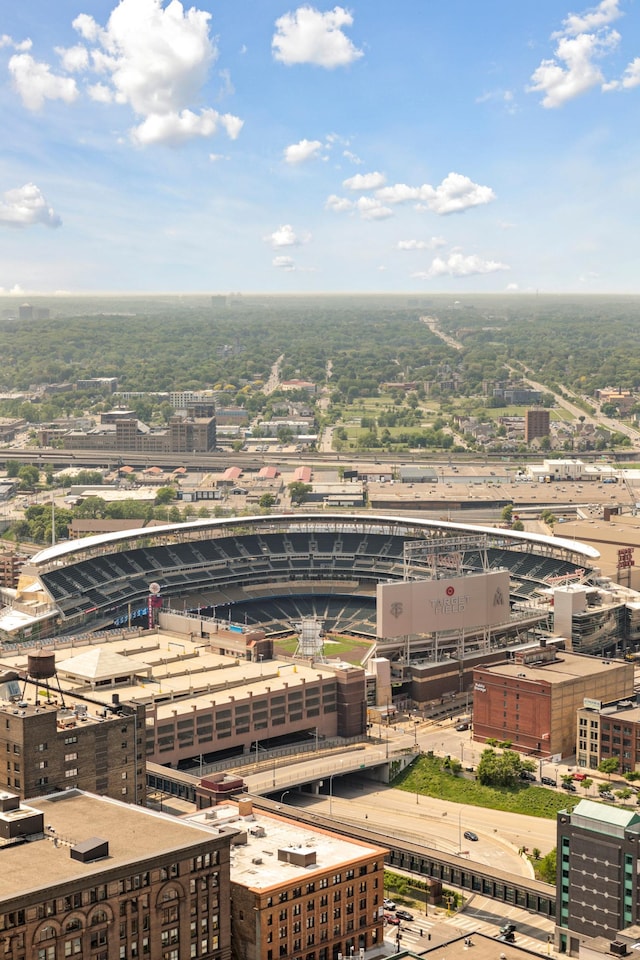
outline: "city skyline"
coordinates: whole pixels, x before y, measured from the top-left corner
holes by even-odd
[[[631,0],[604,0],[591,6],[542,0],[534,5],[495,0],[480,5],[461,0],[427,4],[412,0],[388,4],[290,4],[282,0],[199,0],[193,5],[157,0],[66,0],[54,5],[36,1],[7,8],[0,31],[0,102],[8,134],[0,166],[0,295],[132,291],[313,293],[359,291],[369,293],[518,292],[637,293],[634,232],[638,201],[633,110],[640,94],[640,13]]]

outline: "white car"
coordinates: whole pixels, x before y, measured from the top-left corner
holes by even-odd
[[[392,899],[385,898],[383,901],[383,905],[384,909],[391,911],[396,911],[396,904]]]

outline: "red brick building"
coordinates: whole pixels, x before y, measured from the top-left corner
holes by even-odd
[[[481,743],[491,739],[511,742],[515,750],[537,757],[573,755],[576,749],[576,715],[587,697],[607,702],[632,696],[634,675],[633,664],[559,651],[553,646],[543,646],[520,652],[513,660],[498,665],[478,667],[474,671],[474,697],[473,738]]]

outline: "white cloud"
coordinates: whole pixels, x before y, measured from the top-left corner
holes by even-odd
[[[87,69],[89,65],[89,55],[86,47],[81,44],[78,44],[68,48],[55,47],[55,52],[59,55],[63,69],[68,73],[81,72]]]
[[[151,114],[139,125],[131,130],[131,136],[134,142],[142,146],[160,143],[175,147],[196,137],[209,137],[216,133],[221,125],[231,139],[236,139],[244,122],[229,114],[222,115],[212,109],[203,109],[198,115],[187,109],[179,113]]]
[[[596,7],[582,14],[569,14],[563,22],[563,31],[552,35],[553,39],[563,35],[569,35],[576,36],[582,33],[603,28],[623,15],[619,8],[619,0],[602,0]]]
[[[298,164],[317,157],[319,152],[322,148],[322,142],[318,140],[312,140],[302,139],[297,143],[287,146],[284,151],[284,158],[287,163],[292,164]]]
[[[364,196],[355,201],[354,205],[364,220],[373,220],[386,219],[395,215],[392,209],[383,205],[378,199]]]
[[[291,246],[298,246],[309,241],[311,238],[309,234],[297,235],[290,224],[280,225],[271,235],[262,238],[276,248]]]
[[[543,60],[539,67],[533,73],[528,91],[543,93],[542,106],[549,108],[555,108],[595,87],[602,85],[604,80],[600,67],[593,60],[610,47],[617,44],[620,35],[611,30],[604,39],[592,34],[582,34],[574,38],[563,38],[559,41],[555,51],[555,59]]]
[[[362,219],[369,220],[387,219],[395,214],[392,209],[383,205],[379,199],[372,197],[363,196],[356,200],[351,200],[334,194],[329,196],[325,202],[325,208],[338,212],[346,212],[350,211],[359,213]]]
[[[85,39],[90,42],[96,42],[103,32],[92,16],[85,14],[79,14],[72,22],[72,27]]]
[[[221,114],[210,108],[193,109],[191,105],[200,100],[202,91],[217,56],[217,48],[209,31],[211,15],[206,11],[191,7],[185,10],[180,0],[171,0],[165,7],[162,0],[120,0],[103,28],[92,16],[82,13],[73,20],[73,28],[91,47],[88,53],[93,73],[99,75],[101,81],[87,87],[88,94],[94,101],[128,106],[141,121],[130,130],[131,139],[138,145],[159,144],[178,145],[196,137],[211,137],[222,128],[232,140],[238,137],[243,121],[230,114]],[[232,90],[229,74],[223,70],[220,74],[225,96]]]
[[[295,263],[291,257],[285,256],[278,256],[273,259],[272,264],[275,267],[281,269],[285,271],[292,271],[296,270]]]
[[[516,283],[509,283],[511,284],[507,284],[506,289],[505,287],[506,292],[518,292],[519,290],[519,285]]]
[[[233,95],[235,92],[235,88],[231,79],[230,71],[227,69],[223,69],[219,71],[219,76],[221,80],[221,88],[218,95],[218,99],[220,100]]]
[[[356,191],[363,190],[377,189],[383,186],[386,178],[381,172],[372,172],[365,174],[357,174],[343,181],[343,186],[348,189]]]
[[[470,207],[487,204],[496,198],[492,188],[474,183],[466,176],[452,172],[433,191],[432,195],[426,198],[428,209],[440,215],[464,211]]]
[[[353,209],[354,202],[346,198],[332,194],[327,199],[325,203],[325,208],[338,212],[344,212]]]
[[[363,163],[362,159],[352,152],[348,150],[344,150],[343,155],[346,159],[350,161],[355,165],[360,165]]]
[[[492,260],[484,260],[477,255],[464,256],[461,252],[453,250],[446,258],[436,257],[427,271],[416,272],[410,276],[419,279],[431,279],[443,276],[464,277],[473,275],[486,274],[510,269],[508,265]]]
[[[363,52],[355,47],[343,31],[343,27],[350,27],[353,23],[353,17],[348,11],[338,6],[324,14],[310,6],[302,6],[292,13],[288,13],[279,18],[275,24],[276,31],[272,40],[273,58],[287,65],[310,63],[330,69],[350,64],[363,56]]]
[[[4,34],[0,36],[0,49],[6,47],[10,47],[19,52],[26,52],[32,48],[32,39],[27,39],[19,42],[14,40],[10,35]]]
[[[613,80],[607,83],[603,84],[603,90],[607,91],[619,89],[632,89],[640,85],[640,58],[635,58],[626,68],[622,77],[620,80]]]
[[[412,240],[398,241],[397,246],[398,250],[408,251],[428,249],[432,251],[447,244],[443,237],[432,237],[429,241],[421,240]]]
[[[19,284],[16,284],[8,290],[3,287],[0,287],[0,296],[24,296],[27,292]]]
[[[421,190],[427,189],[431,190],[434,188],[428,187],[411,187],[405,184],[396,184],[394,185],[381,188],[377,193],[378,198],[385,202],[394,203],[400,203],[415,200],[421,199]]]
[[[640,58],[635,58],[626,68],[621,84],[623,88],[632,88],[640,85]]]
[[[96,102],[105,103],[109,103],[113,102],[114,96],[112,90],[107,86],[101,83],[87,86],[87,91],[90,98]]]
[[[48,204],[40,190],[34,183],[27,183],[21,187],[6,191],[0,198],[0,226],[24,227],[41,224],[51,227],[57,227],[61,225],[61,219]]]
[[[542,105],[547,108],[556,108],[596,87],[606,90],[616,89],[624,84],[619,81],[606,81],[598,63],[616,48],[620,40],[620,34],[609,26],[623,14],[619,9],[619,0],[603,0],[597,6],[581,14],[569,14],[562,23],[562,29],[552,34],[552,39],[557,41],[553,57],[544,59],[533,73],[527,92],[543,93]]]
[[[379,189],[376,194],[377,198],[383,202],[392,203],[399,203],[411,201],[421,201],[427,209],[439,215],[445,215],[463,211],[471,207],[487,204],[495,199],[495,194],[490,187],[477,184],[464,175],[452,172],[436,187],[426,184],[419,187],[411,187],[405,184],[397,184]]]
[[[30,110],[36,111],[41,109],[44,104],[45,100],[62,100],[68,103],[74,102],[78,95],[78,90],[74,79],[53,74],[48,64],[36,61],[30,54],[20,53],[11,57],[8,66],[14,85],[24,104]]]

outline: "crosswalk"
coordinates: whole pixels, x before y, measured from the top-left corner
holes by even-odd
[[[462,936],[471,935],[475,932],[480,932],[489,937],[496,937],[497,931],[494,926],[477,919],[458,914],[443,918],[414,920],[399,927],[389,926],[385,928],[385,940],[387,944],[395,949],[398,942],[397,937],[399,931],[401,949],[417,951],[426,949],[431,941],[434,927],[448,927],[452,937],[457,932]],[[515,945],[545,956],[551,955],[550,946],[546,941],[522,935],[516,932]]]

